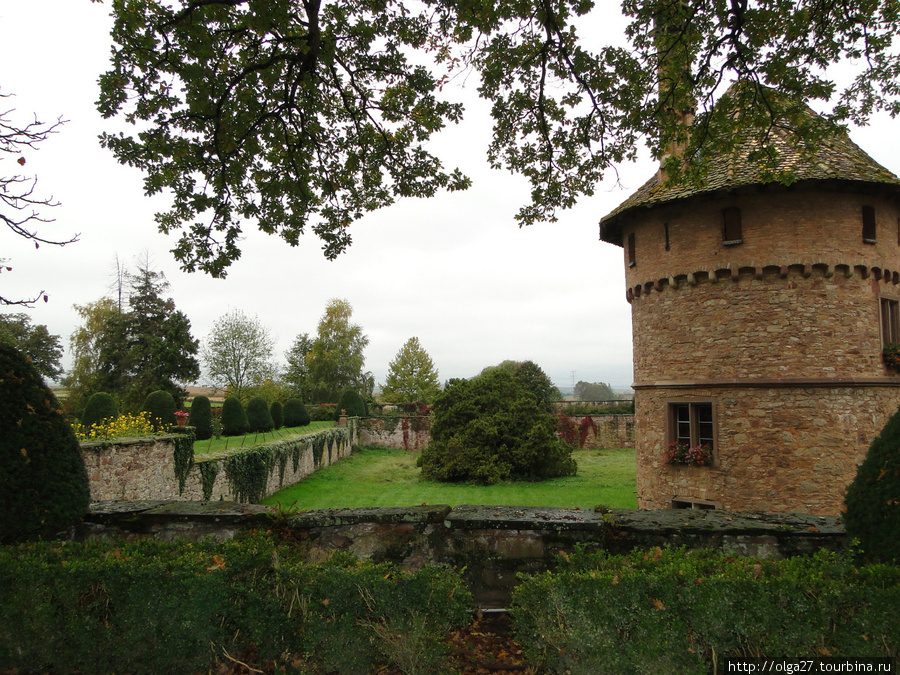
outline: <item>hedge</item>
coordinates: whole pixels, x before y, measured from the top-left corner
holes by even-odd
[[[846,657],[899,658],[900,650],[900,567],[885,565],[855,567],[848,555],[822,551],[811,557],[800,556],[778,562],[724,557],[718,552],[658,549],[621,556],[577,553],[564,560],[561,569],[527,578],[515,591],[511,609],[519,640],[531,665],[543,667],[550,672],[593,673],[654,672],[709,673],[722,658],[753,656],[797,658]]]
[[[324,563],[310,564],[270,538],[258,535],[224,543],[165,543],[153,540],[130,542],[52,542],[0,548],[0,671],[111,673],[207,672],[233,659],[265,661],[288,671],[359,673],[375,672],[384,664],[417,662],[424,668],[440,668],[445,648],[442,640],[449,631],[468,622],[473,600],[456,572],[435,566],[409,573],[389,564],[359,563],[344,554]]]

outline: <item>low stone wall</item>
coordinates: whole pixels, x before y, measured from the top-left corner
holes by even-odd
[[[571,416],[574,423],[580,428],[584,427],[586,431],[583,447],[592,449],[627,448],[635,448],[634,431],[634,414],[620,415],[606,415]]]
[[[119,439],[115,441],[82,443],[82,452],[87,469],[92,501],[121,500],[202,500],[204,496],[203,484],[205,477],[210,490],[209,500],[239,501],[225,467],[228,457],[243,454],[240,450],[223,455],[210,456],[196,455],[181,490],[176,472],[175,441],[178,435],[133,439]],[[294,484],[315,471],[349,455],[356,440],[356,425],[351,425],[342,442],[335,437],[324,444],[319,457],[311,439],[318,434],[311,434],[309,445],[296,452],[282,452],[282,461],[274,461],[270,467],[264,496]],[[280,445],[278,441],[269,445]],[[245,452],[255,451],[248,448]]]
[[[408,450],[421,450],[429,444],[432,417],[427,416],[380,417],[361,418],[359,436],[361,444]],[[614,415],[606,414],[572,416],[572,420],[579,426],[587,419],[585,427],[587,431],[584,446],[588,448],[634,448],[634,414]]]
[[[301,547],[312,561],[326,559],[336,551],[349,551],[361,559],[394,562],[409,570],[431,563],[445,563],[462,570],[481,608],[506,607],[520,573],[535,573],[553,568],[559,555],[571,553],[578,544],[622,554],[636,547],[647,548],[667,545],[717,549],[728,553],[776,559],[828,549],[844,549],[846,537],[839,518],[801,514],[756,515],[707,510],[673,510],[655,511],[613,510],[601,513],[582,509],[473,506],[456,507],[424,505],[406,508],[339,509],[304,512],[277,521],[268,507],[220,502],[137,501],[96,503],[75,534],[76,539],[154,537],[165,540],[184,538],[197,540],[209,536],[225,540],[248,528],[288,528],[294,545]]]
[[[431,416],[387,416],[381,417],[360,418],[359,423],[359,441],[361,445],[372,445],[382,447],[411,450],[420,450],[426,447],[430,441]]]

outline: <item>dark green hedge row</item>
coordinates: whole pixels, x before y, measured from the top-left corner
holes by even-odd
[[[564,561],[559,571],[530,577],[516,589],[512,609],[519,641],[532,665],[541,665],[549,671],[592,674],[633,672],[708,673],[723,657],[899,657],[900,646],[900,567],[883,565],[855,567],[850,557],[824,551],[812,557],[797,557],[778,562],[728,558],[711,551],[657,550],[621,556],[578,553]]]
[[[206,672],[230,658],[248,659],[290,672],[320,670],[324,672],[367,673],[393,662],[408,671],[409,664],[439,668],[444,654],[443,639],[449,631],[468,622],[473,600],[456,572],[435,566],[410,574],[388,564],[357,563],[348,556],[337,556],[326,563],[310,564],[267,537],[257,536],[221,544],[164,543],[150,540],[135,542],[44,543],[0,548],[0,671],[19,668],[32,672],[130,673],[139,674]]]

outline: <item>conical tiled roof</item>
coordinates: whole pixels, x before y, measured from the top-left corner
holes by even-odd
[[[647,208],[708,193],[773,182],[772,175],[790,174],[792,181],[834,181],[885,184],[900,188],[900,178],[874,160],[850,139],[845,131],[839,130],[824,137],[812,153],[804,153],[797,146],[795,136],[782,127],[769,130],[768,142],[778,151],[778,167],[762,167],[748,158],[756,146],[748,141],[735,144],[733,151],[710,159],[705,184],[699,187],[691,182],[661,182],[660,173],[655,173],[641,188],[600,221],[601,240],[621,245],[620,219],[625,214],[639,208]],[[815,112],[807,108],[810,117],[822,120]]]

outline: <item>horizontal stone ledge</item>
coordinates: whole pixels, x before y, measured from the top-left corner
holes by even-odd
[[[463,505],[453,508],[447,505],[422,505],[407,507],[326,509],[296,513],[287,517],[287,526],[301,530],[358,525],[442,524],[449,531],[496,530],[523,531],[578,531],[599,533],[611,529],[639,538],[643,535],[662,535],[679,533],[685,535],[758,535],[842,537],[846,534],[840,516],[825,516],[795,513],[783,514],[762,514],[707,510],[675,509],[653,510],[533,507]],[[194,522],[205,525],[219,525],[232,528],[259,527],[268,522],[278,510],[267,506],[220,501],[198,502],[141,500],[98,502],[92,504],[84,522],[142,530],[138,523],[153,524]]]
[[[844,537],[845,531],[840,516],[826,516],[794,513],[782,514],[758,514],[709,509],[624,510],[616,509],[609,512],[610,523],[616,528],[634,534],[671,534],[675,533],[690,534],[709,534],[718,533],[732,535],[805,535],[816,534],[828,537]]]
[[[248,504],[226,501],[131,500],[133,501],[98,501],[91,504],[85,520],[103,523],[119,521],[138,517],[149,520],[189,520],[219,522],[227,521],[231,523],[242,524],[257,520],[262,516],[267,518],[274,511],[269,507],[256,504]]]
[[[900,387],[900,378],[879,377],[865,378],[823,378],[772,378],[705,380],[682,381],[664,380],[649,382],[636,382],[631,385],[634,390],[657,389],[688,389],[721,388],[751,389],[756,388],[779,388],[783,389],[792,388],[829,388],[880,387],[893,388]]]
[[[603,514],[590,509],[551,507],[526,507],[464,505],[452,509],[445,519],[448,528],[459,530],[489,529],[510,530],[601,530],[605,527]]]
[[[422,505],[409,507],[353,508],[316,510],[303,512],[287,517],[288,526],[300,529],[361,524],[365,523],[376,524],[392,524],[439,523],[444,521],[451,508],[447,505]]]

